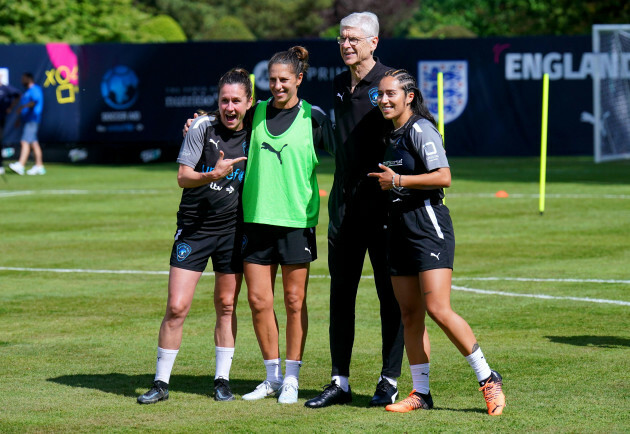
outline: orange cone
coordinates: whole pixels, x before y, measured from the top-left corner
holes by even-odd
[[[495,193],[495,195],[496,197],[501,198],[505,198],[509,197],[509,195],[506,191],[502,190],[500,190]]]

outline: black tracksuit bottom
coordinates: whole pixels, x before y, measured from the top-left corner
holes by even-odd
[[[382,366],[381,375],[396,378],[400,376],[404,344],[400,309],[394,294],[387,265],[386,248],[386,230],[382,222],[377,222],[364,216],[363,218],[346,219],[333,237],[329,236],[328,253],[328,262],[331,279],[330,296],[330,322],[329,331],[332,366],[332,375],[349,376],[350,365],[355,333],[355,310],[357,291],[367,251],[373,268],[375,285],[380,303],[380,308],[382,343]]]

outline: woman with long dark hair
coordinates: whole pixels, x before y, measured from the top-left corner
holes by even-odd
[[[234,352],[237,327],[236,318],[236,306],[242,279],[241,241],[240,232],[242,221],[240,209],[240,197],[247,152],[249,126],[245,126],[246,112],[252,105],[252,87],[248,72],[241,68],[234,68],[222,76],[219,82],[219,108],[217,112],[196,118],[185,136],[178,158],[179,167],[177,182],[183,190],[177,218],[177,228],[171,254],[166,312],[160,328],[157,353],[156,373],[152,389],[137,398],[140,404],[151,404],[169,398],[168,387],[172,368],[182,340],[183,323],[190,309],[197,284],[211,257],[215,275],[214,300],[216,315],[215,334],[216,367],[214,385],[214,400],[229,401],[234,399],[229,384],[229,373]]]
[[[322,112],[298,96],[298,89],[305,78],[308,68],[308,52],[304,47],[297,46],[275,54],[268,63],[269,82],[272,98],[258,103],[254,111],[247,173],[244,180],[243,201],[244,230],[243,245],[244,272],[254,327],[262,354],[267,378],[251,392],[242,397],[246,400],[255,400],[270,396],[278,396],[278,402],[289,404],[297,402],[299,375],[308,327],[308,317],[306,300],[310,263],[317,258],[315,228],[318,222],[320,200],[315,168],[319,164],[316,147],[332,152],[334,142],[331,124]],[[274,286],[278,265],[281,270],[286,316],[286,371],[283,378],[281,366],[278,323],[274,309]]]
[[[489,415],[500,415],[505,405],[501,376],[490,368],[468,323],[451,309],[450,299],[455,243],[453,227],[448,208],[443,203],[443,189],[451,185],[451,172],[434,118],[423,103],[422,95],[413,76],[404,70],[389,70],[380,82],[378,92],[378,104],[385,118],[391,120],[394,128],[389,137],[384,163],[378,166],[384,171],[368,175],[378,179],[382,189],[390,191],[388,231],[388,259],[393,288],[401,310],[405,344],[413,381],[413,390],[409,396],[400,402],[388,405],[386,410],[396,412],[406,412],[417,409],[430,409],[434,404],[429,389],[429,365],[430,347],[425,325],[425,317],[427,313],[445,333],[472,367],[483,392]]]

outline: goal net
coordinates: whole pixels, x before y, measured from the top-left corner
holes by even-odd
[[[596,55],[597,62],[593,77],[594,125],[594,152],[595,162],[600,162],[630,158],[630,24],[626,25],[594,25],[592,31],[593,53],[600,53]]]

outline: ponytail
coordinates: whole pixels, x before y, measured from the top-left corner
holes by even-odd
[[[279,52],[273,55],[268,64],[268,68],[275,64],[286,64],[291,66],[294,73],[297,77],[301,73],[305,78],[309,67],[308,61],[309,57],[308,50],[301,46],[294,46],[285,51]]]
[[[250,75],[248,71],[244,69],[239,67],[235,67],[230,70],[223,75],[220,79],[218,85],[219,92],[224,85],[231,84],[239,84],[243,86],[248,100],[252,97],[253,93],[252,84],[250,79]]]

